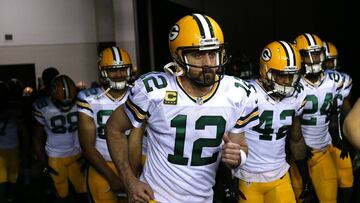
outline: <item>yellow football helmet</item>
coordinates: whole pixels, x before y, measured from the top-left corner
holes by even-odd
[[[131,74],[132,66],[131,59],[129,55],[124,49],[117,47],[111,47],[103,50],[100,55],[98,63],[98,67],[102,77],[105,82],[109,84],[110,88],[120,90],[125,88],[127,83],[131,78]],[[118,70],[122,70],[126,71],[126,77],[124,78],[110,78],[108,72],[111,71],[116,71]]]
[[[322,72],[323,70],[322,66],[325,59],[322,40],[317,36],[314,34],[305,33],[300,35],[295,39],[295,47],[300,51],[302,62],[302,66],[304,67],[305,71],[305,75],[308,74],[317,74]]]
[[[337,61],[338,56],[338,52],[337,49],[333,43],[324,41],[323,44],[323,46],[325,50],[325,69],[339,69]]]
[[[77,89],[75,85],[75,84],[71,78],[65,75],[59,75],[54,78],[51,82],[50,88],[51,96],[52,99],[55,105],[62,111],[69,111],[71,108],[75,103],[75,101],[77,93]]]
[[[205,15],[199,14],[191,14],[193,15],[188,15],[180,19],[171,29],[169,35],[169,46],[172,57],[178,69],[173,70],[169,70],[167,65],[164,67],[166,71],[173,73],[187,74],[189,70],[189,67],[200,68],[204,68],[204,67],[195,65],[193,64],[189,64],[185,55],[189,51],[203,51],[216,50],[216,65],[208,68],[215,68],[217,73],[220,77],[214,83],[220,80],[224,73],[224,65],[227,61],[224,46],[224,38],[223,33],[220,27],[217,22],[210,17]]]
[[[295,88],[298,84],[299,78],[299,74],[301,67],[301,57],[299,51],[291,44],[287,42],[283,41],[274,41],[265,46],[261,54],[260,59],[260,81],[270,90],[268,94],[276,93],[282,96],[289,96],[293,95]]]

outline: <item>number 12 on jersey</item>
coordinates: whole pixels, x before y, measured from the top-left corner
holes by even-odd
[[[205,126],[216,126],[216,138],[200,138],[194,141],[192,149],[191,158],[191,166],[201,166],[211,164],[216,162],[219,152],[219,151],[215,152],[212,156],[208,157],[201,157],[202,151],[204,147],[218,147],[222,143],[222,139],[225,132],[226,120],[221,116],[202,116],[195,121],[195,130],[205,130]],[[171,127],[176,128],[176,134],[174,148],[174,154],[168,154],[168,161],[174,164],[181,165],[187,165],[190,158],[184,157],[185,140],[187,136],[194,136],[186,133],[187,115],[178,115],[171,120]]]

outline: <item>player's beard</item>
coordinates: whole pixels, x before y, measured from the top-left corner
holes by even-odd
[[[202,68],[202,71],[198,72],[195,76],[195,74],[189,75],[190,78],[192,82],[195,86],[206,87],[213,85],[215,80],[216,72],[214,69],[215,68]]]

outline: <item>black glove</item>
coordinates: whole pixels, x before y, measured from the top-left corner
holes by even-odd
[[[238,191],[238,197],[239,195],[241,199],[246,200],[247,200],[245,195],[239,190]]]
[[[45,165],[43,168],[43,173],[56,175],[56,176],[60,174],[54,169],[48,165]]]
[[[222,202],[231,203],[238,203],[240,198],[246,200],[245,196],[238,188],[238,179],[232,175],[231,169],[230,169],[222,162],[220,162],[219,167],[217,173],[217,180],[216,185],[218,185],[214,191],[218,191],[220,201]]]
[[[337,148],[341,150],[342,148],[342,138],[341,140],[340,135],[339,126],[337,125],[335,126],[329,126],[329,132],[331,136],[332,140],[332,145]]]
[[[351,148],[352,150],[352,146],[349,142],[345,137],[343,137],[342,144],[341,152],[340,157],[341,159],[348,158],[350,154]]]
[[[301,159],[303,160],[299,160],[295,161],[302,179],[302,182],[303,188],[299,198],[301,199],[303,203],[310,203],[315,202],[316,198],[316,194],[312,184],[311,178],[309,174],[309,171],[307,161],[306,159]]]

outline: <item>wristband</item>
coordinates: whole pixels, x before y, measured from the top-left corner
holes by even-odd
[[[239,166],[241,166],[245,164],[247,157],[247,156],[244,150],[240,149],[241,162]]]

